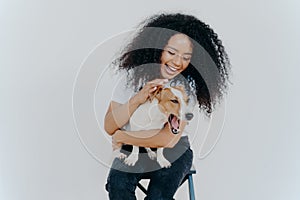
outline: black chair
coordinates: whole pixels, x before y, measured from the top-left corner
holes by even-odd
[[[195,195],[194,188],[193,179],[192,175],[195,174],[196,174],[196,169],[192,166],[189,172],[185,177],[181,183],[180,185],[181,185],[187,180],[188,180],[189,194],[189,196],[190,200],[195,200]],[[147,191],[144,186],[140,183],[137,184],[139,185],[137,185],[140,190],[146,194],[147,194]],[[142,179],[149,179],[146,177],[144,178]]]

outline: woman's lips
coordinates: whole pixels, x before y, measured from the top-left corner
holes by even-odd
[[[172,74],[172,75],[177,73],[178,70],[175,68],[170,66],[169,67],[166,63],[165,68],[167,72],[167,73]]]

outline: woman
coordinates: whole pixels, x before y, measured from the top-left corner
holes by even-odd
[[[127,200],[136,199],[135,194],[136,186],[140,179],[146,176],[150,179],[146,200],[172,199],[178,187],[192,165],[193,155],[186,133],[191,131],[187,122],[182,121],[181,126],[185,130],[176,135],[171,132],[168,123],[160,130],[139,131],[139,133],[131,132],[125,128],[131,115],[139,105],[143,104],[155,90],[159,86],[167,84],[183,84],[191,100],[195,96],[200,109],[209,116],[213,110],[214,106],[220,101],[227,88],[228,78],[230,67],[229,60],[222,44],[217,35],[209,26],[193,16],[177,13],[175,14],[162,14],[153,16],[142,23],[140,29],[120,57],[115,63],[119,69],[128,72],[126,84],[118,87],[106,114],[104,123],[106,132],[113,136],[114,144],[129,144],[122,147],[123,151],[128,154],[131,145],[156,148],[165,147],[164,155],[172,164],[170,168],[159,169],[157,162],[151,160],[146,156],[141,156],[135,166],[128,166],[119,158],[115,159],[109,174],[106,186],[110,199]]]

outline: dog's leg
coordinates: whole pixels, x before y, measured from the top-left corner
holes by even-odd
[[[124,161],[124,163],[130,166],[134,166],[138,159],[139,149],[139,147],[135,146],[134,145],[131,153]]]
[[[123,159],[127,157],[127,155],[121,152],[121,146],[117,145],[113,143],[112,147],[113,145],[113,152],[112,156],[115,158]]]
[[[113,157],[120,158],[118,159],[123,159],[127,157],[127,155],[121,152],[121,148],[117,148],[119,149],[115,149],[113,152]]]
[[[162,168],[169,168],[171,165],[171,163],[164,157],[163,152],[163,148],[158,148],[157,151],[157,161]]]
[[[122,145],[120,145],[116,143],[113,141],[112,142],[113,154],[112,154],[114,158],[116,158],[123,159],[127,157],[127,155],[121,152]]]
[[[156,153],[155,152],[150,149],[152,148],[145,148],[147,152],[150,159],[154,160],[156,157]]]

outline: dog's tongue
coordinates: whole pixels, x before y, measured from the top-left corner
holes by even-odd
[[[179,121],[176,116],[173,116],[171,120],[171,124],[173,128],[178,129],[179,127]]]
[[[178,134],[180,131],[179,129],[180,121],[175,115],[171,114],[168,119],[169,125],[170,123],[172,133],[174,134]]]

